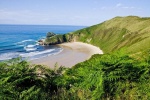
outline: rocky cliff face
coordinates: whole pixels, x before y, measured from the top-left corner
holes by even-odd
[[[48,38],[46,38],[45,43],[45,44],[50,45],[59,44],[65,42],[67,42],[64,37],[64,35],[56,35]]]
[[[51,37],[47,37],[45,40],[44,44],[49,45],[59,44],[62,43],[67,42],[71,42],[76,41],[76,37],[75,39],[76,36],[74,34],[68,33],[69,34],[57,35]]]

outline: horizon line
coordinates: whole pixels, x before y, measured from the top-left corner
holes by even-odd
[[[82,26],[87,27],[92,25],[65,25],[59,24],[61,25],[56,24],[58,25],[53,24],[49,25],[51,24],[0,24],[1,25],[35,25],[39,26],[37,25],[50,26]]]

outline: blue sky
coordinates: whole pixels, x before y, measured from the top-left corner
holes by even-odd
[[[143,17],[150,17],[150,8],[149,3],[150,5],[150,0],[0,0],[0,24],[25,24],[52,25],[83,25],[88,26],[100,23],[104,21],[112,18],[116,16],[126,16],[133,15]]]

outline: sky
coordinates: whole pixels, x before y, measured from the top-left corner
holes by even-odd
[[[128,15],[143,17],[150,17],[150,8],[149,3],[150,5],[150,0],[0,0],[0,24],[17,24],[46,25],[76,25],[89,26],[100,23],[106,20],[108,20],[114,17],[119,16],[130,16]]]

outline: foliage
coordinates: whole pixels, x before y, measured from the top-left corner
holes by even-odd
[[[65,35],[54,35],[56,36],[48,37],[47,36],[46,40],[45,44],[53,45],[54,44],[59,44],[65,42],[67,42]]]
[[[71,89],[75,90],[74,94],[77,93],[81,96],[77,95],[82,99],[91,99],[95,100],[100,99],[106,99],[111,100],[115,99],[120,100],[131,100],[136,99],[136,100],[140,99],[145,100],[149,100],[150,98],[150,82],[150,59],[148,60],[142,60],[140,61],[129,56],[121,53],[122,52],[117,52],[113,54],[95,55],[89,60],[82,63],[78,64],[71,69],[67,71],[67,75],[72,78],[70,78],[70,82],[72,85]]]
[[[85,100],[113,100],[149,100],[150,98],[150,57],[144,58],[139,60],[132,57],[127,54],[125,54],[121,51],[113,53],[101,55],[97,54],[93,56],[88,60],[84,62],[78,64],[69,69],[62,67],[58,67],[56,63],[54,70],[52,70],[44,66],[40,65],[32,65],[25,61],[22,61],[17,59],[6,62],[1,62],[0,65],[0,100],[9,100],[7,99],[18,100],[52,100],[80,100],[78,99]]]
[[[6,100],[10,99],[19,100],[31,100],[29,99],[36,100],[43,100],[52,98],[51,96],[56,90],[57,92],[57,87],[54,81],[55,79],[61,75],[61,70],[63,70],[63,68],[59,69],[58,67],[58,71],[51,70],[48,68],[44,66],[40,65],[32,65],[25,61],[22,61],[18,59],[16,59],[6,62],[1,62],[0,65],[0,100]]]

